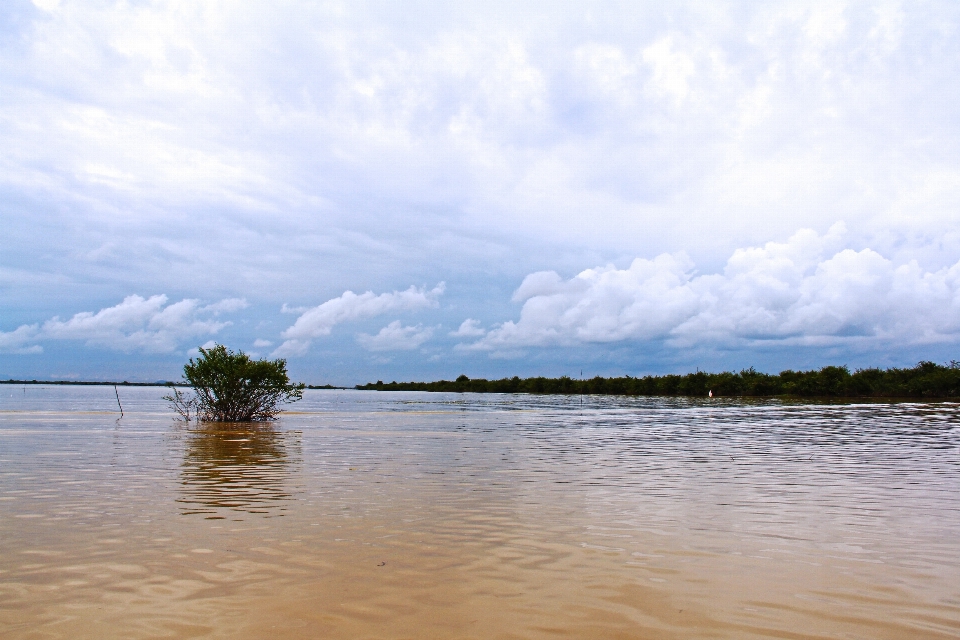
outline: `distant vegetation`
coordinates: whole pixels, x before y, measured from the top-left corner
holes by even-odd
[[[184,367],[184,379],[196,394],[190,398],[175,387],[171,394],[164,397],[185,420],[189,421],[192,413],[198,421],[224,422],[246,422],[272,420],[281,412],[281,403],[301,400],[305,384],[290,384],[285,360],[253,360],[242,351],[235,353],[220,344],[208,349],[200,348],[200,357],[191,360]]]
[[[960,362],[953,361],[947,366],[925,361],[912,368],[859,369],[852,373],[846,366],[830,366],[808,371],[784,371],[778,374],[764,374],[751,368],[736,372],[709,373],[701,372],[679,375],[604,378],[600,376],[580,381],[569,377],[551,378],[538,377],[522,379],[518,377],[495,380],[471,379],[463,375],[454,381],[369,383],[355,387],[362,390],[560,394],[581,394],[648,396],[707,396],[710,391],[716,396],[752,396],[759,397],[782,396],[819,397],[935,398],[960,397]]]
[[[155,382],[99,381],[59,380],[21,380],[12,378],[7,380],[0,380],[0,384],[25,385],[49,385],[72,386],[141,386],[146,387],[169,386],[175,386],[175,383],[163,380]],[[182,383],[176,383],[182,386]]]

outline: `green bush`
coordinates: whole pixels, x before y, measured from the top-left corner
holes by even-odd
[[[284,359],[272,360],[253,360],[242,351],[235,353],[220,344],[208,349],[200,348],[200,357],[189,361],[184,367],[184,378],[196,394],[194,398],[187,400],[179,393],[167,397],[182,416],[189,420],[190,408],[194,411],[198,421],[225,422],[245,422],[273,420],[280,412],[282,403],[300,400],[305,384],[290,384]]]

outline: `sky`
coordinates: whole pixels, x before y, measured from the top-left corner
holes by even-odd
[[[217,343],[264,358],[286,358],[292,377],[314,385],[469,377],[639,375],[753,367],[770,372],[836,365],[889,367],[960,359],[960,8],[956,2],[379,2],[5,0],[0,6],[0,378],[175,381],[198,347]]]

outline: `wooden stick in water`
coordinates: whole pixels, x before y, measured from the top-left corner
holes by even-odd
[[[115,391],[116,396],[119,408],[120,408],[121,418],[122,418],[124,414],[123,413],[122,405],[120,402],[118,391],[116,385],[114,385]]]

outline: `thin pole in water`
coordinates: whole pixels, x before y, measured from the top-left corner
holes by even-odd
[[[122,405],[120,402],[119,396],[117,388],[117,385],[114,385],[116,398],[120,409],[121,417],[122,418],[124,414],[123,413]]]
[[[583,372],[581,368],[580,373],[580,405],[582,411],[583,405]]]

